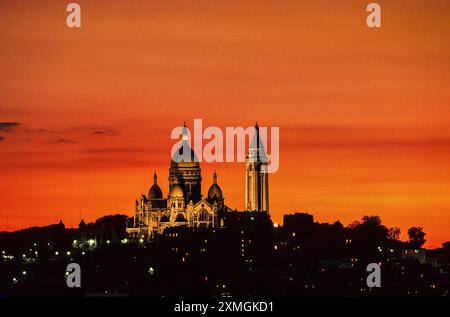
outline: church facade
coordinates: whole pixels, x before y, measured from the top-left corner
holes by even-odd
[[[169,171],[169,184],[168,193],[166,197],[158,183],[158,177],[156,171],[153,176],[153,183],[146,194],[142,194],[135,202],[135,212],[132,221],[127,228],[127,232],[130,238],[150,239],[156,235],[161,234],[166,228],[179,226],[219,228],[224,225],[223,220],[227,212],[233,210],[224,204],[225,199],[222,190],[217,181],[217,175],[215,171],[212,176],[212,183],[209,188],[206,197],[202,197],[202,178],[200,164],[195,153],[188,144],[186,127],[184,127],[182,146],[172,156]],[[258,125],[255,125],[255,136],[250,146],[249,153],[246,159],[246,208],[250,211],[261,211],[268,212],[268,175],[263,171],[267,163],[261,161],[263,151],[260,146]]]

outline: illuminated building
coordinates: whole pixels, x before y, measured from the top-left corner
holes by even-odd
[[[169,170],[169,186],[168,195],[164,197],[163,192],[158,183],[156,171],[153,177],[153,183],[149,190],[147,195],[143,194],[135,203],[135,214],[133,222],[127,229],[128,236],[136,238],[150,238],[156,234],[162,234],[165,228],[178,226],[215,228],[223,225],[223,218],[226,212],[230,210],[224,203],[224,197],[221,189],[217,181],[217,173],[213,172],[213,182],[208,191],[207,197],[203,198],[201,192],[202,178],[200,165],[196,155],[187,142],[187,130],[184,126],[182,144],[172,157]],[[183,155],[185,150],[189,151],[187,155]]]

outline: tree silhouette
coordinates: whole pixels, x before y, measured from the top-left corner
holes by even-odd
[[[368,260],[377,260],[380,255],[379,248],[385,246],[388,241],[388,228],[382,224],[380,217],[376,215],[371,215],[369,216],[364,216],[361,220],[361,222],[354,222],[349,227],[352,240],[352,247],[354,252],[360,255],[361,258]]]
[[[377,228],[377,227],[381,227],[381,223],[382,223],[381,219],[379,216],[375,215],[367,216],[367,215],[362,217],[362,224],[368,227]]]
[[[399,240],[401,231],[400,228],[396,227],[393,227],[389,229],[388,236],[391,240]]]
[[[425,237],[426,233],[424,232],[422,227],[412,227],[408,229],[408,234],[409,240],[408,242],[411,247],[416,248],[421,248],[422,246],[426,241]]]

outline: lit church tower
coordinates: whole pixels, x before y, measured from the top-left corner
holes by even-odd
[[[261,141],[259,133],[259,127],[256,122],[255,129],[255,134],[249,148],[249,153],[246,159],[246,209],[250,211],[262,211],[269,212],[268,176],[267,170],[268,166],[267,158],[264,147]]]
[[[184,122],[182,137],[182,144],[179,149],[173,155],[169,171],[169,192],[175,184],[175,179],[177,179],[179,184],[183,189],[183,196],[185,201],[185,205],[189,204],[192,200],[194,204],[202,199],[201,188],[201,184],[202,180],[201,175],[201,170],[198,157],[190,146],[188,138],[188,130]],[[188,151],[184,155],[183,151]]]

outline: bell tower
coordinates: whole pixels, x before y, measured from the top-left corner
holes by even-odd
[[[246,204],[246,209],[249,211],[256,211],[269,212],[268,174],[268,165],[267,158],[264,147],[260,139],[259,128],[257,122],[254,128],[254,136],[249,148],[249,152],[246,158],[246,196],[245,200]]]

